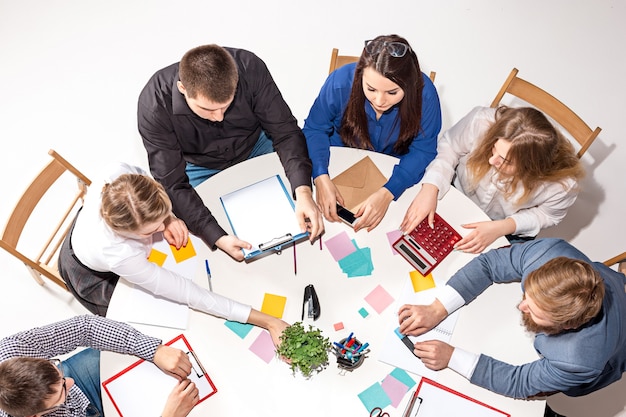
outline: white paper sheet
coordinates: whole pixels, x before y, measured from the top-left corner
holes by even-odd
[[[181,329],[187,329],[189,314],[189,307],[184,304],[180,304],[173,301],[156,296],[140,287],[133,285],[128,297],[128,301],[122,307],[124,311],[118,317],[124,317],[127,322],[160,326]],[[175,260],[168,243],[164,239],[154,242],[153,248],[167,255],[163,267],[176,273],[192,281],[197,270],[199,262],[197,256],[188,259],[178,263]],[[189,235],[195,248],[201,244],[195,236]]]
[[[252,246],[251,250],[243,249],[245,257],[258,253],[262,245],[282,238],[289,234],[296,240],[303,235],[295,215],[293,202],[279,176],[276,175],[222,196],[220,198],[234,234],[240,239],[249,242]]]

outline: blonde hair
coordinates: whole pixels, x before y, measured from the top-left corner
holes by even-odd
[[[512,108],[501,106],[496,110],[494,123],[480,140],[479,146],[469,155],[467,164],[471,185],[476,188],[479,181],[488,174],[492,167],[489,162],[494,144],[501,139],[512,143],[506,158],[515,168],[514,173],[510,175],[498,174],[507,185],[504,194],[508,200],[522,187],[523,192],[516,203],[522,205],[541,184],[547,182],[564,182],[570,178],[579,181],[584,175],[584,170],[571,143],[551,124],[542,112],[530,107]]]
[[[170,200],[161,184],[149,177],[139,174],[122,174],[111,183],[105,185],[102,191],[100,213],[105,223],[115,231],[122,232],[135,232],[144,225],[162,220],[171,215],[172,205]]]
[[[563,257],[558,257],[549,261],[539,268],[529,274],[524,283],[525,293],[533,299],[537,306],[547,314],[554,323],[562,329],[577,329],[598,315],[602,306],[605,290],[605,284],[599,273],[588,263],[580,260]]]

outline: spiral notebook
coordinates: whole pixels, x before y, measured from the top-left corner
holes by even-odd
[[[415,356],[412,351],[407,345],[412,344],[418,341],[435,340],[440,340],[449,343],[458,318],[459,310],[457,310],[428,332],[419,336],[406,336],[399,333],[399,326],[397,313],[392,316],[392,321],[385,331],[385,337],[380,354],[378,358],[380,361],[418,375],[433,378],[436,376],[436,371],[430,370],[423,365],[422,361]],[[409,278],[396,302],[396,313],[403,304],[425,305],[430,304],[435,298],[436,290],[435,288],[414,292],[412,283]]]

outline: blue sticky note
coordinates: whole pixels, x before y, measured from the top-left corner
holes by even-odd
[[[357,395],[367,410],[369,412],[376,407],[380,407],[382,409],[391,404],[392,402],[380,383],[377,382],[359,394]]]
[[[404,336],[404,335],[400,333],[399,328],[399,327],[394,330],[395,334],[399,337],[398,338],[402,339]]]
[[[343,272],[349,276],[347,277],[369,276],[373,270],[373,265],[371,257],[371,249],[367,247],[365,248],[360,248],[345,257],[338,262]]]
[[[251,324],[235,322],[236,321],[225,321],[224,323],[226,327],[227,327],[231,330],[241,338],[244,339],[247,335],[252,329],[253,327]]]
[[[360,310],[358,311],[360,315],[364,318],[368,316],[369,314],[365,308],[360,308],[362,309],[358,309]]]
[[[413,387],[416,383],[407,372],[400,368],[396,368],[389,374],[407,386],[409,389]]]

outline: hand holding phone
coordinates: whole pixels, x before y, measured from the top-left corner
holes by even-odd
[[[340,217],[343,222],[351,226],[353,226],[357,219],[353,213],[339,204],[338,202],[336,205],[337,213],[337,215]]]

